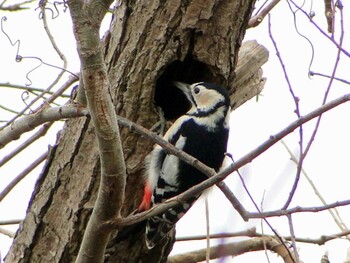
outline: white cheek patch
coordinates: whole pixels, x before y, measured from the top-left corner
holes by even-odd
[[[208,89],[210,90],[202,90],[198,95],[194,95],[194,98],[196,101],[198,109],[205,110],[207,111],[213,108],[217,103],[221,101],[225,101],[225,100],[224,96],[217,92],[218,91]]]

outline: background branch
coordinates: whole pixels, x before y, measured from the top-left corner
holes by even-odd
[[[331,209],[337,207],[350,205],[350,200],[345,200],[343,201],[339,201],[329,204],[321,206],[307,207],[301,207],[299,206],[292,208],[284,210],[282,209],[271,211],[266,211],[258,213],[256,213],[252,212],[247,215],[249,218],[259,218],[276,217],[283,216],[295,213],[308,212],[318,212]]]
[[[0,167],[10,160],[34,142],[46,134],[46,133],[53,123],[54,122],[49,122],[45,124],[36,132],[29,138],[15,149],[5,156],[0,160]]]
[[[315,194],[319,199],[323,205],[328,205],[320,192],[312,180],[308,175],[304,169],[302,168],[301,172],[305,177],[308,183],[309,183]],[[348,230],[345,223],[341,218],[336,208],[333,209],[330,209],[328,210],[332,217],[335,222],[342,232],[343,231]],[[285,147],[293,163],[297,164],[297,160],[292,152],[284,141],[285,140],[281,140],[282,145]],[[347,238],[350,240],[350,239],[348,236]]]
[[[256,27],[257,26],[262,22],[266,15],[270,13],[270,11],[281,1],[279,0],[271,0],[268,4],[259,11],[258,14],[254,15],[249,21],[248,26],[248,28],[252,27]]]
[[[211,239],[224,239],[240,237],[269,237],[276,238],[273,236],[261,233],[257,233],[255,227],[244,230],[231,233],[225,233],[211,234],[209,237]],[[323,245],[327,242],[332,240],[346,236],[350,234],[350,230],[346,230],[339,233],[328,235],[323,235],[317,238],[313,238],[295,237],[296,242],[308,243],[312,244]],[[199,240],[204,240],[208,237],[206,235],[197,235],[199,236],[177,237],[176,240],[177,242],[181,242]],[[283,240],[291,241],[292,237],[290,236],[283,236]]]
[[[32,164],[31,164],[27,167],[18,175],[5,187],[0,194],[0,202],[4,199],[9,192],[26,176],[42,162],[45,160],[48,154],[47,152],[38,157]]]
[[[24,5],[31,3],[35,1],[36,0],[29,0],[14,4],[10,5],[5,5],[6,1],[7,0],[5,0],[0,3],[0,10],[13,12],[16,11],[20,11],[30,9]]]
[[[216,246],[210,247],[210,259],[214,259],[223,257],[228,256],[236,256],[241,255],[247,252],[254,251],[261,251],[267,249],[276,253],[283,258],[285,263],[291,263],[295,262],[293,258],[290,258],[291,252],[287,250],[286,246],[283,246],[279,241],[274,238],[270,237],[260,237],[258,238],[254,238],[247,240],[238,242],[234,242]],[[169,257],[167,263],[187,263],[204,261],[206,254],[206,249],[201,249],[199,250],[190,252],[182,254]]]
[[[6,235],[7,236],[11,238],[14,238],[15,237],[15,233],[13,233],[13,232],[1,227],[0,228],[0,234]]]
[[[60,107],[51,107],[45,108],[36,113],[25,116],[15,122],[11,125],[6,127],[0,131],[0,149],[10,142],[19,138],[24,133],[30,131],[46,122],[56,121],[67,118],[86,116],[89,113],[87,109],[80,107],[76,105],[68,105]]]
[[[24,219],[11,219],[9,220],[2,220],[0,221],[0,225],[7,225],[18,224]]]
[[[51,95],[55,92],[52,91],[47,91],[44,89],[43,88],[31,87],[20,85],[8,83],[0,83],[0,87],[15,89],[20,90],[34,91],[39,92],[44,92]],[[59,95],[64,98],[69,98],[69,95],[63,94]]]

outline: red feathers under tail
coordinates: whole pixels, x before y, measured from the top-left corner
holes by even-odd
[[[148,181],[147,181],[144,188],[144,192],[143,199],[138,209],[138,212],[140,212],[148,210],[151,208],[151,202],[152,192],[149,184]]]

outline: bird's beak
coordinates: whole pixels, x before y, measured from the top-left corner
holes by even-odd
[[[186,83],[174,81],[173,84],[183,92],[186,96],[189,101],[192,102],[193,99],[191,93],[190,87],[191,85]]]

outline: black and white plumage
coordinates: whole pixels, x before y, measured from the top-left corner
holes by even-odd
[[[180,82],[174,82],[175,85],[182,90],[191,104],[190,110],[184,115],[178,118],[165,134],[164,139],[196,158],[208,166],[218,171],[222,164],[226,150],[229,131],[230,100],[227,91],[223,88],[215,84],[203,82],[197,83],[191,85]],[[152,152],[149,165],[148,178],[145,189],[144,198],[139,210],[144,210],[155,204],[161,203],[168,199],[181,193],[193,186],[207,179],[207,176],[190,165],[180,160],[175,155],[167,155],[163,148],[157,145]],[[178,220],[186,213],[199,196],[192,198],[185,203],[168,210],[164,213],[153,217],[147,220],[146,227],[146,243],[148,248],[151,249],[164,238],[175,225]]]

